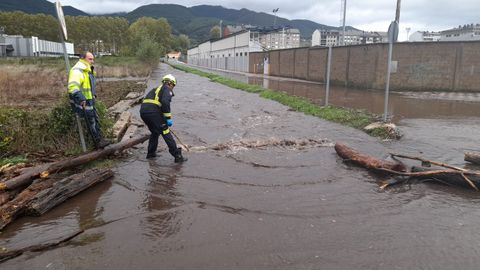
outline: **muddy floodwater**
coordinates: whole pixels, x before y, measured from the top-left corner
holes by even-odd
[[[0,264],[1,269],[353,269],[477,269],[480,262],[480,193],[433,183],[414,183],[381,190],[378,183],[385,179],[340,160],[333,149],[333,144],[339,141],[367,154],[386,159],[389,152],[403,153],[464,167],[463,154],[464,150],[478,150],[480,119],[478,113],[479,100],[475,94],[408,93],[392,94],[392,113],[405,136],[399,141],[383,142],[360,131],[299,113],[273,101],[211,82],[207,79],[162,65],[151,76],[148,85],[153,87],[165,73],[172,73],[178,80],[172,105],[175,132],[191,149],[185,153],[189,160],[182,164],[175,164],[162,143],[157,160],[145,160],[146,144],[129,150],[130,154],[114,165],[115,178],[93,187],[38,218],[20,218],[0,233],[0,247],[11,249],[51,242],[82,229],[83,233],[61,246],[45,251],[28,253]],[[330,100],[332,104],[367,109],[380,114],[383,109],[383,96],[379,93],[333,88]],[[267,83],[272,89],[277,82],[278,88],[322,102],[324,96],[323,85],[297,86],[272,80]]]

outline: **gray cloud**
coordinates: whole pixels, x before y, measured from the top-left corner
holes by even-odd
[[[416,0],[414,1],[402,1],[400,20],[400,29],[411,28],[411,32],[421,30],[439,31],[470,23],[480,23],[480,17],[477,12],[480,4],[477,0],[459,0],[455,1],[447,0]],[[273,0],[269,1],[247,0],[240,1],[236,0],[178,0],[174,3],[188,7],[198,5],[221,5],[227,8],[237,9],[244,8],[259,12],[271,13],[272,9],[279,8],[278,16],[290,19],[305,19],[326,25],[339,26],[342,14],[340,0],[305,0],[299,1]],[[366,31],[386,31],[390,22],[395,18],[396,1],[374,0],[353,1],[347,0],[347,13],[346,24]],[[124,11],[131,11],[140,6],[155,3],[173,3],[168,1],[156,0],[61,0],[62,5],[70,5],[86,12],[95,14],[102,13],[110,13]],[[48,0],[53,2],[56,0]]]

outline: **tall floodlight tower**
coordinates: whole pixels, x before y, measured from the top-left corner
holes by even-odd
[[[406,40],[408,43],[409,39],[409,33],[411,29],[410,27],[406,27],[406,31],[407,35]]]
[[[340,45],[343,46],[345,45],[345,32],[346,14],[346,0],[341,0],[341,9],[343,14],[342,19],[342,29],[343,27],[341,41]]]
[[[272,12],[274,13],[274,21],[273,25],[275,28],[277,16],[276,15],[279,9],[280,8],[276,8],[275,10],[274,8]]]

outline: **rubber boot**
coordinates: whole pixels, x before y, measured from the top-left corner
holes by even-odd
[[[175,160],[173,161],[176,163],[180,163],[184,162],[188,160],[187,158],[183,157],[182,153],[182,149],[181,148],[177,148],[177,151],[174,156]]]
[[[95,148],[99,149],[102,149],[107,146],[111,144],[111,142],[105,139],[101,138],[97,143],[96,145],[98,146]]]

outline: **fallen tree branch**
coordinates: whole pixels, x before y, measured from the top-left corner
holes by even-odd
[[[106,148],[87,153],[74,158],[46,164],[31,168],[20,175],[4,182],[0,184],[0,191],[5,190],[10,190],[30,184],[32,180],[38,177],[43,173],[50,174],[55,173],[74,167],[87,163],[91,161],[111,155],[117,152],[133,146],[137,144],[142,143],[148,139],[149,135],[146,134],[132,139],[108,146]]]
[[[34,245],[14,250],[7,251],[3,252],[0,252],[0,262],[2,262],[16,257],[21,255],[26,252],[36,252],[45,250],[57,246],[70,240],[74,238],[80,234],[84,232],[84,230],[80,230],[61,239],[54,242],[43,244]]]
[[[396,156],[418,160],[447,168],[442,170],[427,170],[424,168],[413,167],[411,172],[404,170],[400,171],[390,163],[385,166],[384,162],[367,155],[361,154],[354,150],[344,145],[337,143],[335,146],[338,155],[345,159],[350,160],[363,167],[388,174],[397,176],[408,177],[406,180],[413,178],[418,179],[434,179],[448,184],[472,188],[478,191],[480,182],[480,171],[471,171],[442,163],[428,160],[418,157],[414,157],[396,154],[392,154],[392,158]],[[390,181],[382,181],[381,187],[382,189],[393,184],[404,182],[400,180]]]
[[[465,180],[466,181],[470,184],[471,187],[472,185],[472,189],[473,188],[477,191],[479,191],[478,187],[467,177],[466,178],[465,174],[462,173],[461,175]]]
[[[461,171],[468,171],[468,170],[458,167],[454,166],[444,163],[429,160],[419,157],[405,155],[399,154],[391,153],[389,154],[393,157],[407,158],[408,159],[417,160],[422,162],[422,164],[426,163],[427,164],[431,164],[439,166],[456,170]]]

